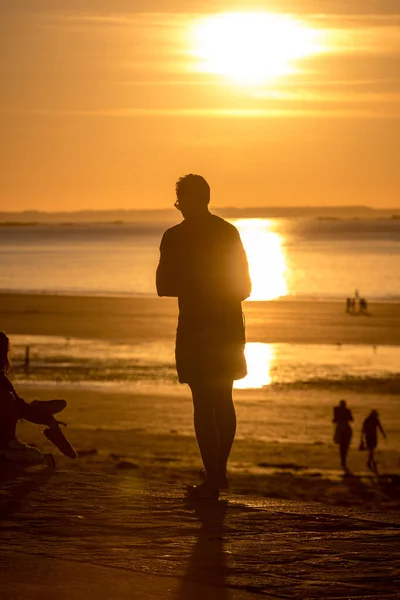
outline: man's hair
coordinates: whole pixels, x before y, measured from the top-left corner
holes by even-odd
[[[202,201],[206,204],[208,204],[210,200],[210,187],[206,180],[202,176],[195,174],[188,174],[178,179],[176,183],[176,195],[178,199],[183,198],[193,198],[194,201]]]

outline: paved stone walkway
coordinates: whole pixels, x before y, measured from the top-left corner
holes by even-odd
[[[1,482],[0,501],[0,599],[54,600],[115,599],[232,600],[249,600],[256,597],[302,599],[387,599],[400,597],[400,513],[365,513],[357,509],[346,509],[305,503],[234,496],[215,501],[186,502],[179,487],[140,481],[136,478],[104,476],[79,472],[59,472],[50,473],[40,472]]]

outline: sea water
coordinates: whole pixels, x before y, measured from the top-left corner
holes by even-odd
[[[253,286],[252,299],[292,298],[343,299],[352,296],[356,291],[369,300],[400,300],[400,220],[348,220],[288,219],[242,219],[234,223],[240,231],[248,256]],[[154,222],[143,223],[0,226],[0,291],[64,294],[155,296],[155,272],[159,255],[159,245],[165,224]]]
[[[392,220],[243,219],[234,222],[241,234],[248,257],[253,286],[252,299],[338,299],[343,300],[357,292],[369,300],[400,301],[400,221]],[[0,226],[0,291],[121,296],[155,296],[155,275],[159,254],[159,245],[165,224],[153,222],[133,223],[15,226]],[[16,378],[24,380],[23,359],[26,346],[30,345],[31,369],[28,380],[69,382],[101,385],[157,383],[176,385],[173,346],[155,342],[133,346],[96,340],[84,340],[35,336],[12,336]],[[349,385],[399,394],[400,347],[392,347],[280,344],[248,343],[246,353],[249,373],[246,379],[236,383],[236,387],[250,389],[284,385],[342,386]]]

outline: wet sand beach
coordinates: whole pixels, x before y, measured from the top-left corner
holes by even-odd
[[[355,419],[354,434],[348,460],[353,476],[344,477],[339,464],[338,450],[332,440],[331,409],[339,397],[336,391],[327,391],[322,395],[308,390],[272,391],[268,393],[237,390],[235,394],[238,428],[229,466],[231,493],[322,502],[342,506],[361,506],[372,509],[400,509],[400,451],[398,444],[399,419],[396,399],[373,393],[368,399],[350,391],[345,397],[353,408]],[[152,390],[133,394],[78,389],[59,386],[40,388],[21,385],[17,388],[26,399],[64,397],[68,400],[68,408],[59,416],[68,422],[66,433],[78,452],[79,458],[73,462],[55,451],[57,467],[116,475],[127,474],[137,481],[148,480],[179,484],[184,492],[184,484],[199,482],[202,467],[192,427],[192,407],[188,390],[178,394]],[[381,444],[376,455],[381,477],[374,476],[366,467],[366,453],[358,451],[359,434],[366,401],[375,406],[383,405],[392,418],[385,424],[389,440]],[[40,447],[43,451],[54,452],[54,448],[41,434],[38,426],[22,422],[19,431],[21,438]],[[319,412],[327,418],[324,427],[320,431],[304,407],[317,401]],[[306,430],[300,437],[297,430]]]
[[[174,339],[177,314],[176,300],[163,298],[68,296],[31,294],[0,294],[0,307],[1,327],[9,333],[44,335],[58,335],[70,337],[95,338],[136,342],[151,340]],[[244,302],[248,342],[284,343],[400,345],[400,303],[372,303],[369,308],[370,316],[345,314],[345,302],[280,300]]]

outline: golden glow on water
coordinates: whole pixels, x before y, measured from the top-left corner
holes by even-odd
[[[191,33],[192,47],[191,54],[198,60],[197,71],[222,75],[242,85],[258,85],[297,71],[296,61],[322,51],[322,32],[291,16],[259,12],[228,12],[208,16],[198,20]]]
[[[275,356],[274,351],[274,346],[270,344],[260,343],[247,343],[245,349],[245,353],[247,364],[248,373],[246,377],[233,383],[236,389],[261,388],[271,383],[271,378],[270,374],[271,366]]]
[[[252,292],[249,300],[271,300],[286,295],[288,291],[286,277],[286,260],[282,242],[282,236],[271,230],[273,226],[273,221],[266,219],[242,219],[234,222],[240,234],[248,258],[250,274],[252,283]]]

